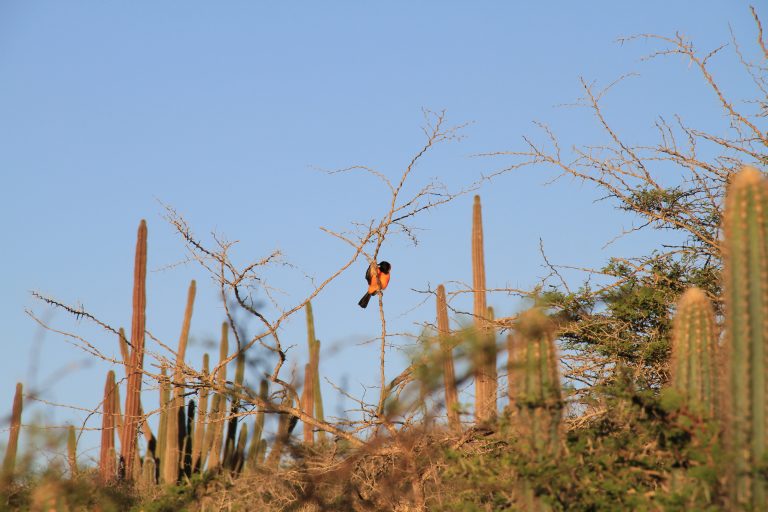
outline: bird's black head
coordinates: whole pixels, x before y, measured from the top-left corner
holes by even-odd
[[[378,267],[381,272],[385,274],[389,273],[391,269],[391,265],[388,261],[383,261],[379,263]]]

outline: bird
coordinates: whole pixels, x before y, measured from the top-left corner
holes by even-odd
[[[377,279],[373,278],[371,271],[371,267],[369,266],[364,277],[369,285],[366,293],[357,304],[362,308],[366,308],[371,297],[381,290],[386,289],[390,280],[390,275],[391,265],[388,261],[381,261],[378,265],[377,271],[378,277]]]

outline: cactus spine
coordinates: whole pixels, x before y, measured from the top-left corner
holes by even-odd
[[[729,477],[732,506],[763,511],[768,507],[766,481],[757,474],[767,455],[768,412],[766,394],[768,353],[766,346],[768,331],[768,266],[768,192],[759,170],[746,167],[734,177],[727,191],[724,219],[724,232],[726,331],[727,405],[726,440],[731,449],[732,464]]]
[[[196,290],[196,283],[193,279],[189,286],[185,312],[176,357],[176,364],[173,376],[173,396],[168,407],[167,421],[164,446],[164,452],[160,452],[163,459],[161,464],[163,482],[167,484],[175,484],[179,477],[179,471],[183,463],[183,451],[182,442],[186,436],[184,408],[184,376],[182,370],[187,346]]]
[[[131,339],[132,349],[128,371],[124,427],[122,434],[121,448],[122,454],[121,458],[122,474],[123,478],[130,480],[133,476],[133,471],[136,459],[137,445],[137,433],[140,416],[140,400],[144,352],[145,328],[147,245],[147,230],[146,221],[142,220],[139,225],[135,255],[133,296],[133,309],[131,333]]]
[[[15,470],[16,458],[18,447],[18,443],[21,426],[21,420],[23,404],[23,387],[21,383],[17,383],[16,386],[12,408],[11,423],[8,442],[3,462],[3,480],[8,481],[12,479]]]
[[[486,335],[488,329],[486,295],[486,284],[484,260],[484,247],[481,204],[480,198],[477,194],[474,198],[472,232],[472,258],[475,324],[478,336],[480,354],[475,365],[475,416],[477,421],[486,421],[492,419],[496,413],[496,401],[497,385],[495,339],[493,348],[485,346],[490,343],[490,336]]]
[[[438,337],[441,350],[441,356],[443,363],[443,374],[445,393],[445,405],[447,413],[449,428],[455,431],[460,430],[461,426],[460,422],[458,396],[456,385],[454,362],[452,352],[452,345],[450,337],[450,330],[448,316],[446,295],[444,286],[442,284],[437,287],[437,300],[436,304],[437,314],[437,325]]]
[[[717,342],[714,312],[710,301],[702,290],[694,287],[687,290],[679,300],[673,326],[671,368],[671,387],[683,398],[683,402],[690,411],[705,418],[712,418],[718,409],[716,356]]]

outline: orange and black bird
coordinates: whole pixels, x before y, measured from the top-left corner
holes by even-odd
[[[372,296],[374,295],[380,290],[386,289],[390,280],[390,275],[391,265],[388,261],[383,261],[378,264],[377,273],[379,278],[377,279],[373,277],[371,271],[371,266],[369,266],[365,274],[365,278],[369,286],[367,292],[358,303],[361,308],[366,308]]]

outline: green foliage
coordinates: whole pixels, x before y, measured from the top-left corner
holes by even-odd
[[[637,380],[644,387],[657,389],[667,378],[663,371],[670,353],[672,324],[671,313],[680,294],[687,288],[695,286],[716,297],[720,290],[720,269],[712,263],[703,265],[692,257],[675,258],[655,253],[650,256],[631,261],[614,259],[600,271],[616,280],[617,284],[603,288],[587,286],[570,293],[557,290],[549,290],[541,294],[541,300],[554,311],[554,317],[560,327],[559,334],[563,349],[597,357],[614,364],[622,364],[638,369]],[[715,304],[716,312],[720,311],[720,304]],[[594,384],[601,380],[596,378]]]

